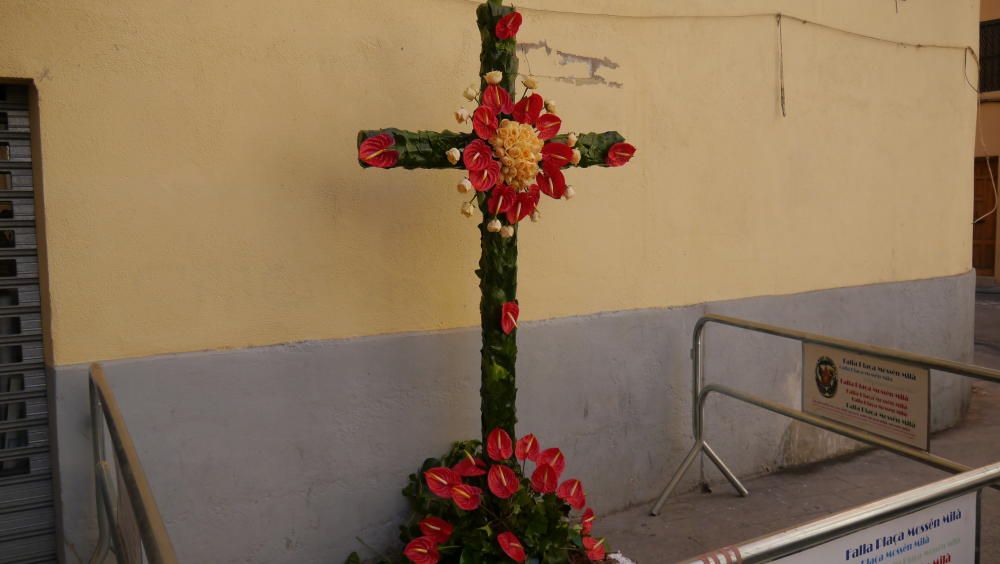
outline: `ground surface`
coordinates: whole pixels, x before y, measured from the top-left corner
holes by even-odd
[[[886,452],[870,451],[839,460],[781,472],[743,482],[752,494],[747,498],[739,498],[727,484],[717,485],[713,494],[689,492],[670,498],[659,517],[649,517],[647,505],[600,519],[599,533],[608,537],[615,547],[640,564],[673,562],[819,518],[942,478],[948,474]],[[976,384],[969,414],[961,425],[932,437],[932,452],[974,467],[1000,461],[1000,385]],[[977,297],[976,320],[976,363],[1000,369],[1000,293],[982,293]],[[1000,492],[987,489],[982,498],[982,563],[1000,562]]]

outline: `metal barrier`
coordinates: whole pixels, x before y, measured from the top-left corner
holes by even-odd
[[[1000,462],[951,477],[814,521],[696,557],[685,562],[689,564],[722,563],[758,563],[792,555],[846,535],[937,504],[1000,482]]]
[[[173,564],[178,561],[116,400],[107,383],[101,364],[91,364],[89,381],[91,426],[99,531],[99,542],[90,560],[93,564],[103,562],[112,551],[118,562],[127,564],[146,561],[155,564]],[[105,431],[110,436],[114,458],[109,462],[105,450]],[[129,534],[129,524],[137,530],[137,535]]]
[[[756,322],[718,315],[706,315],[699,319],[693,332],[692,363],[692,408],[694,444],[652,508],[651,515],[658,515],[664,504],[700,453],[705,453],[742,497],[750,494],[703,437],[704,401],[710,393],[719,393],[871,445],[876,446],[937,468],[954,472],[965,472],[971,469],[967,466],[837,422],[796,410],[757,396],[720,385],[703,386],[704,346],[704,330],[708,324],[713,323],[813,344],[828,346],[885,360],[905,362],[936,370],[1000,384],[1000,371],[933,357],[785,328]]]

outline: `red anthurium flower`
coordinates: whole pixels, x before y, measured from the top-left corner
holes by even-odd
[[[565,458],[559,448],[551,448],[545,450],[540,453],[537,462],[540,465],[549,465],[556,471],[557,475],[561,475],[565,467]]]
[[[479,139],[476,139],[466,146],[463,152],[463,161],[467,170],[472,171],[478,171],[487,167],[492,158],[492,148],[485,142]]]
[[[514,495],[520,488],[520,482],[515,472],[507,466],[500,464],[495,464],[490,468],[487,480],[490,491],[497,497],[501,499],[507,499]]]
[[[501,548],[508,557],[519,563],[526,561],[526,554],[524,549],[518,538],[512,532],[505,532],[498,535],[497,540]]]
[[[399,155],[397,151],[389,149],[395,145],[395,139],[393,135],[389,133],[383,133],[364,140],[359,148],[359,160],[371,166],[382,168],[389,168],[397,164]]]
[[[549,166],[553,166],[561,168],[570,164],[573,155],[572,150],[569,146],[562,143],[551,142],[544,145],[542,152],[544,165]]]
[[[476,191],[483,192],[490,190],[498,181],[500,177],[500,164],[491,158],[483,169],[476,171],[470,171],[469,175],[469,179]]]
[[[539,139],[543,140],[548,140],[554,138],[559,132],[562,122],[561,118],[554,114],[546,114],[537,118],[536,127],[539,133]]]
[[[514,189],[504,184],[500,184],[497,188],[493,190],[487,203],[489,212],[494,215],[506,212],[514,205],[517,197]]]
[[[536,178],[536,181],[542,193],[543,193],[554,199],[558,199],[562,198],[566,190],[566,184],[565,177],[558,165],[552,164],[551,166],[547,163],[543,163],[542,169]]]
[[[461,480],[457,473],[446,467],[437,467],[429,470],[424,473],[425,479],[428,487],[434,495],[447,499],[451,499],[451,488],[456,485],[460,484]]]
[[[519,317],[519,305],[515,302],[506,302],[501,307],[501,327],[504,333],[508,335],[517,327],[517,321]],[[510,454],[506,457],[509,458]]]
[[[504,461],[510,459],[513,455],[513,446],[511,438],[507,432],[501,428],[496,428],[487,435],[487,453],[490,459],[497,461]]]
[[[518,440],[515,446],[515,455],[518,460],[529,460],[533,461],[537,460],[538,455],[540,448],[537,438],[532,434],[528,434]]]
[[[436,564],[440,558],[437,548],[437,544],[433,539],[423,536],[412,540],[407,545],[404,550],[404,555],[412,562],[416,564]]]
[[[417,523],[424,536],[429,538],[436,543],[439,544],[446,542],[451,535],[454,529],[452,525],[441,519],[436,517],[428,517]]]
[[[554,493],[557,487],[558,475],[554,468],[547,464],[539,464],[536,468],[531,479],[532,488],[537,492],[543,494]]]
[[[464,458],[452,467],[452,470],[460,476],[465,477],[476,477],[486,474],[486,463],[481,459],[477,457],[473,457],[470,453],[466,452]]]
[[[590,535],[595,519],[595,514],[591,508],[587,508],[583,514],[581,518],[581,534],[586,535]]]
[[[583,509],[586,504],[586,499],[582,485],[580,481],[576,479],[569,479],[562,483],[558,488],[555,495],[567,503],[573,508],[579,510]]]
[[[461,484],[451,487],[451,497],[457,506],[464,510],[471,511],[476,509],[480,506],[482,492],[479,488],[466,484]]]
[[[485,106],[481,106],[474,111],[472,120],[474,130],[479,137],[483,139],[488,139],[494,136],[497,130],[499,123],[495,110]]]
[[[513,107],[513,118],[520,123],[525,124],[535,125],[536,121],[538,120],[544,106],[544,99],[538,94],[534,92],[531,96],[524,98]]]
[[[606,556],[604,547],[605,539],[598,540],[591,537],[584,537],[582,541],[588,557],[591,561],[600,561],[604,560]]]
[[[539,193],[539,188],[533,186],[527,191],[523,191],[517,192],[514,204],[507,210],[507,219],[510,224],[515,224],[526,217],[530,216],[537,206],[540,198]]]
[[[635,147],[627,143],[621,142],[613,145],[609,150],[606,159],[606,163],[608,166],[615,167],[622,166],[628,163],[631,159],[636,151]]]
[[[481,101],[481,107],[487,107],[495,113],[511,114],[513,110],[513,102],[510,95],[507,90],[498,85],[490,85],[483,91]]]
[[[520,13],[516,12],[513,12],[500,19],[496,25],[495,32],[498,39],[505,40],[515,37],[522,23],[522,17]]]

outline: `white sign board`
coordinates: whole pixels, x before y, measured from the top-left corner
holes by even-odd
[[[926,368],[882,359],[815,344],[803,343],[802,407],[803,411],[862,429],[874,434],[925,450],[929,450],[930,375]]]
[[[807,564],[828,563],[861,564],[978,564],[978,492],[974,492],[854,533],[775,561],[784,564]]]

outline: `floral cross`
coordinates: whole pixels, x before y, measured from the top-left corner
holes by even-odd
[[[516,331],[520,308],[516,298],[517,268],[517,230],[524,219],[538,220],[542,194],[553,199],[570,199],[575,195],[565,176],[566,169],[596,166],[613,167],[627,164],[636,151],[619,133],[560,133],[564,125],[554,102],[536,93],[537,83],[533,77],[522,77],[522,94],[516,102],[518,71],[516,36],[522,22],[522,15],[499,0],[489,0],[477,9],[478,24],[482,37],[481,80],[478,86],[470,86],[463,95],[478,106],[472,111],[462,108],[454,114],[459,125],[472,125],[470,133],[411,131],[389,128],[358,132],[358,159],[362,167],[422,169],[454,169],[466,172],[458,185],[459,192],[472,196],[460,209],[465,216],[474,216],[477,207],[483,218],[480,225],[482,252],[478,273],[481,288],[482,358],[482,434],[498,427],[513,436],[516,419],[515,400]]]

